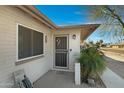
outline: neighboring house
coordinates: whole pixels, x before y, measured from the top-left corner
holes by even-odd
[[[111,48],[124,48],[124,43],[119,43],[121,44],[114,44],[108,46]]]
[[[26,74],[30,79],[33,83],[49,70],[75,71],[74,70],[74,63],[76,62],[76,58],[77,56],[80,52],[80,43],[84,41],[98,26],[99,28],[99,24],[91,24],[83,25],[71,26],[59,27],[57,26],[53,23],[45,16],[32,6],[0,6],[0,87],[12,87],[13,83],[13,78],[12,73],[20,69],[24,69],[26,73]]]

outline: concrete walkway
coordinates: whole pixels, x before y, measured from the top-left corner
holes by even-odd
[[[102,81],[103,81],[107,88],[124,88],[124,79],[123,79],[115,73],[108,68],[106,70],[101,77]]]
[[[34,83],[34,87],[37,88],[93,88],[100,87],[100,88],[104,86],[99,85],[99,84],[95,86],[91,86],[93,85],[83,83],[82,85],[77,85],[79,86],[75,85],[74,80],[74,73],[70,72],[55,71],[50,71],[48,72],[38,80]]]

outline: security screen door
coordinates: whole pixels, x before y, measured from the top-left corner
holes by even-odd
[[[68,68],[68,35],[63,35],[59,36],[55,36],[55,67],[58,68]]]

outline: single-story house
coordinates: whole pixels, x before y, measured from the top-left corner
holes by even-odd
[[[124,48],[124,43],[119,43],[121,44],[112,44],[108,46],[111,48]]]
[[[12,87],[14,83],[13,81],[13,77],[12,73],[20,69],[24,69],[26,74],[30,79],[33,83],[34,82],[48,71],[51,70],[72,71],[74,71],[74,64],[76,61],[77,56],[80,52],[80,44],[94,31],[99,27],[99,24],[87,24],[83,25],[67,26],[60,27],[56,25],[44,15],[40,12],[33,6],[25,5],[27,6],[0,6],[0,87]]]

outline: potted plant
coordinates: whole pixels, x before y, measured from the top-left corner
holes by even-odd
[[[104,70],[105,70],[106,64],[105,66],[105,61],[103,57],[103,54],[98,50],[96,49],[98,48],[92,47],[88,47],[90,48],[83,49],[81,50],[80,57],[78,59],[79,64],[80,62],[81,68],[81,81],[87,83],[88,83],[88,79],[92,77],[95,77],[96,78],[99,72],[99,75],[100,73],[101,75]]]

